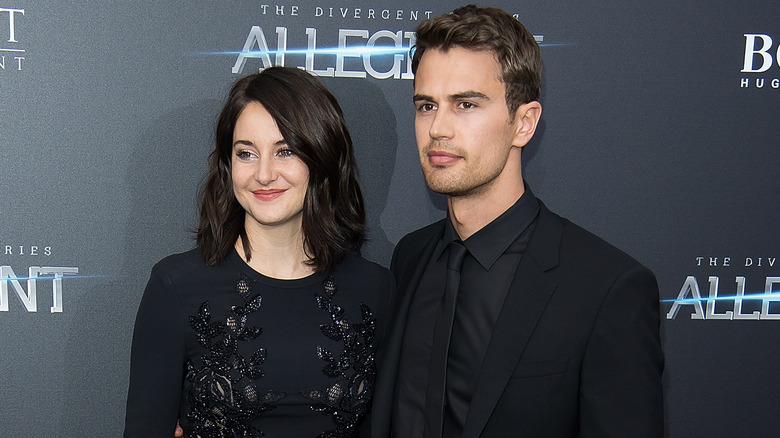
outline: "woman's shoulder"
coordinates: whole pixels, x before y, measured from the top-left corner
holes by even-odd
[[[156,263],[152,270],[153,275],[156,274],[176,277],[190,275],[195,272],[200,272],[208,266],[201,256],[198,247],[188,251],[169,255]]]
[[[189,266],[195,264],[205,264],[198,248],[197,247],[184,252],[171,254],[158,261],[155,266],[172,267],[170,268]]]

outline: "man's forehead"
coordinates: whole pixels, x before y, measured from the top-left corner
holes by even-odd
[[[447,50],[431,49],[426,50],[421,59],[414,82],[415,96],[435,96],[440,99],[470,94],[476,96],[480,94],[487,97],[492,93],[499,92],[503,95],[504,85],[499,64],[492,52],[484,50],[472,50],[461,48],[451,48]]]

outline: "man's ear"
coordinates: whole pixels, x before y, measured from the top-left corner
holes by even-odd
[[[523,147],[530,141],[534,134],[541,116],[542,108],[538,101],[532,101],[519,106],[516,111],[514,123],[516,130],[515,136],[513,142],[513,146],[518,147]]]

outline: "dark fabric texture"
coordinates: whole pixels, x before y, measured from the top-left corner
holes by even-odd
[[[468,411],[474,387],[495,325],[514,274],[530,239],[539,210],[539,202],[529,189],[518,201],[492,222],[475,233],[463,242],[468,251],[463,260],[451,335],[458,340],[449,347],[446,374],[446,403],[427,401],[428,386],[433,382],[428,380],[434,340],[441,341],[433,334],[434,318],[444,295],[444,282],[449,262],[446,249],[460,238],[449,220],[445,221],[443,234],[436,247],[419,282],[410,307],[404,335],[403,346],[396,383],[393,431],[400,436],[419,436],[425,428],[423,423],[439,420],[432,417],[441,415],[439,411],[444,407],[444,436],[456,436],[461,433]],[[425,436],[442,436],[438,431]]]
[[[349,256],[331,271],[293,280],[278,280],[261,275],[250,268],[235,252],[218,266],[210,267],[203,262],[197,250],[167,257],[154,267],[137,314],[131,356],[131,370],[124,437],[171,438],[178,418],[185,431],[185,436],[219,437],[224,436],[275,437],[358,436],[359,428],[368,411],[375,384],[374,354],[382,339],[393,280],[388,270],[354,255]]]
[[[463,429],[462,437],[663,437],[662,355],[659,331],[660,320],[658,287],[652,272],[624,253],[583,229],[551,212],[540,202],[539,215],[527,248],[518,265],[485,353]],[[409,308],[423,272],[444,232],[445,222],[441,221],[405,236],[397,245],[391,266],[398,288],[391,306],[391,328],[378,361],[379,378],[374,401],[372,437],[394,436],[391,430],[396,378]]]

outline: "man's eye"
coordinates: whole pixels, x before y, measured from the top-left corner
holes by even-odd
[[[431,111],[435,109],[435,105],[430,103],[424,103],[420,105],[419,104],[418,110],[422,112],[426,112]]]
[[[462,108],[465,109],[471,109],[476,107],[476,105],[474,103],[470,102],[462,102],[458,105]]]

